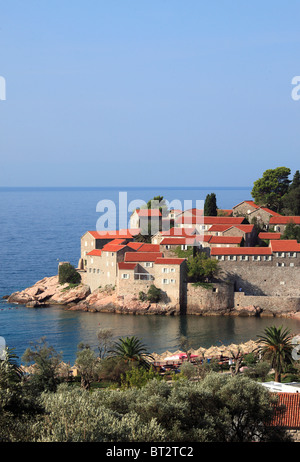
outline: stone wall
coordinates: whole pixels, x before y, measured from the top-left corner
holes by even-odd
[[[225,279],[233,283],[236,291],[240,290],[247,295],[249,295],[291,297],[300,297],[300,267],[273,267],[261,266],[253,264],[235,264],[232,261],[230,266],[225,262],[220,262],[220,267],[221,271],[220,276]]]
[[[299,312],[300,310],[300,297],[270,296],[256,296],[246,295],[242,292],[234,292],[234,308],[236,309],[237,313],[241,311],[242,308],[248,308],[252,306],[260,309],[256,311],[261,314],[260,316],[277,316],[288,314],[286,313]]]
[[[192,283],[187,283],[186,310],[186,314],[209,315],[221,315],[230,311],[234,305],[234,298],[233,285],[229,283],[214,283],[201,286],[197,286]]]

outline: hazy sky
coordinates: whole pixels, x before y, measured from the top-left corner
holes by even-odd
[[[188,0],[10,0],[0,2],[0,75],[6,80],[6,101],[0,101],[0,186],[210,186],[250,186],[268,168],[287,165],[293,172],[299,168],[300,136],[300,102],[292,99],[292,77],[300,75],[300,37],[299,14],[300,1],[253,0],[249,2],[224,0],[214,1]]]

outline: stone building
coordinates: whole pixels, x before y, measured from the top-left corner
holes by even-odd
[[[267,226],[271,217],[280,216],[280,214],[269,209],[269,208],[257,205],[254,201],[248,200],[240,203],[233,207],[233,216],[243,216],[247,218],[250,223],[255,219],[259,225]]]
[[[300,216],[274,216],[276,217],[271,217],[269,223],[269,227],[274,229],[275,232],[279,232],[283,234],[287,225],[287,224],[292,223],[298,225],[300,225]]]

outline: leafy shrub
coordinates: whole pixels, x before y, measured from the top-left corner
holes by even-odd
[[[160,299],[161,295],[161,290],[154,285],[152,284],[149,289],[147,295],[147,299],[152,303],[158,303]]]
[[[59,265],[59,269],[58,273],[59,279],[59,283],[62,284],[68,283],[71,284],[77,284],[81,282],[81,277],[74,267],[74,266],[69,263],[62,263],[64,264]]]

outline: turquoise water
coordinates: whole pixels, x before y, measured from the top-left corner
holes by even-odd
[[[80,237],[88,230],[96,229],[96,222],[100,215],[96,210],[97,201],[108,199],[118,204],[119,190],[115,188],[53,189],[2,189],[0,191],[0,221],[1,225],[0,240],[0,298],[15,291],[28,287],[44,277],[57,274],[58,260],[69,261],[76,266],[80,255]],[[144,340],[150,351],[162,352],[166,350],[174,351],[178,349],[180,336],[186,334],[194,347],[243,342],[254,338],[269,324],[284,325],[290,328],[296,333],[300,333],[300,321],[276,319],[238,318],[217,317],[203,318],[194,316],[180,317],[119,315],[99,313],[71,312],[57,307],[34,309],[8,304],[5,300],[0,300],[0,336],[4,337],[8,345],[16,349],[16,353],[21,356],[31,341],[36,341],[42,336],[46,336],[48,343],[54,346],[57,351],[62,351],[64,360],[74,362],[78,343],[82,341],[89,343],[96,349],[97,332],[100,327],[111,327],[116,338],[127,335],[136,335]],[[157,195],[162,195],[170,201],[174,199],[185,200],[204,200],[207,193],[216,192],[219,208],[229,208],[245,199],[250,198],[250,189],[187,188],[183,189],[167,188],[122,188],[121,191],[128,191],[128,202],[137,199],[148,200]]]

